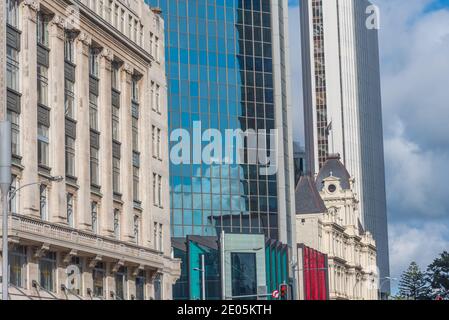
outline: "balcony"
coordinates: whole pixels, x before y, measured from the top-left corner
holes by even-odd
[[[10,241],[14,241],[14,239],[41,244],[48,244],[51,248],[58,249],[75,250],[81,255],[94,257],[99,255],[103,260],[121,261],[139,266],[160,269],[170,269],[175,268],[179,264],[175,261],[171,261],[160,252],[128,243],[119,241],[106,237],[95,235],[91,233],[74,229],[67,226],[52,223],[28,216],[14,214],[9,216],[9,229],[8,233]]]

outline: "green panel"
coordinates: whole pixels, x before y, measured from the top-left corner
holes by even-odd
[[[201,272],[194,269],[201,269],[201,255],[207,253],[201,246],[194,242],[190,241],[188,242],[189,249],[189,267],[188,265],[189,271],[189,290],[190,300],[202,300],[201,294],[202,290],[201,289]]]
[[[265,249],[266,263],[266,284],[268,293],[272,292],[271,274],[270,261],[270,248],[268,245]],[[267,298],[270,300],[272,300],[271,296]]]
[[[276,250],[276,255],[277,271],[277,275],[276,273],[277,279],[277,286],[279,287],[282,282],[282,271],[281,256],[281,252],[278,250]]]

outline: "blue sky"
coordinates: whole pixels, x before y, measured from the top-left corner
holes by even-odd
[[[449,0],[373,0],[380,8],[381,16],[380,43],[386,174],[390,243],[390,260],[392,277],[398,277],[411,261],[415,261],[424,269],[438,253],[449,249],[449,77]],[[301,75],[299,33],[299,0],[289,0],[290,10],[290,36],[293,102],[298,114],[296,123],[303,123],[302,114]],[[295,136],[299,141],[303,141],[303,125],[294,128]]]

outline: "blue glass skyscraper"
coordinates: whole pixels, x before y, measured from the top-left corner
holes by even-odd
[[[165,23],[166,36],[165,42],[168,88],[169,127],[171,131],[182,127],[192,133],[194,124],[199,121],[203,130],[211,128],[220,130],[224,138],[226,129],[277,130],[277,145],[266,144],[267,153],[276,154],[277,173],[272,175],[260,175],[259,165],[247,161],[243,164],[192,164],[170,165],[171,211],[172,237],[181,238],[191,235],[217,237],[223,229],[226,233],[263,234],[267,237],[291,245],[294,241],[291,229],[294,212],[292,199],[294,190],[291,120],[288,116],[290,106],[289,97],[286,38],[287,20],[287,0],[145,0],[151,7],[160,7]]]

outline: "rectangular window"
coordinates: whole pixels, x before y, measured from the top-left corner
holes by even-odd
[[[17,287],[24,288],[26,287],[26,273],[27,255],[26,246],[15,246],[15,248],[9,252],[9,263],[10,269],[9,276],[9,280],[11,284]]]
[[[6,1],[7,23],[11,26],[12,26],[18,29],[19,27],[19,0],[6,0]]]
[[[161,209],[162,207],[162,176],[158,175],[158,205]]]
[[[119,20],[119,6],[117,5],[115,5],[114,16],[114,27],[118,29],[119,27],[118,18]]]
[[[132,100],[135,102],[139,102],[139,92],[138,81],[135,77],[134,79],[133,77],[131,85],[132,93]]]
[[[116,91],[120,91],[120,71],[119,66],[115,63],[113,63],[112,67],[111,80],[112,84],[112,88],[116,90]]]
[[[125,29],[125,12],[122,8],[120,16],[121,21],[120,22],[120,30],[123,34],[125,32],[124,27]]]
[[[18,213],[19,205],[19,197],[17,193],[16,195],[16,192],[19,188],[18,177],[13,175],[10,189],[10,193],[9,208],[11,213],[16,214]]]
[[[160,99],[160,86],[158,85],[156,85],[156,95],[155,100],[156,110],[159,114],[161,112]]]
[[[156,206],[157,206],[157,174],[153,173],[153,179],[152,183],[153,189],[152,187],[153,191],[153,205]]]
[[[127,34],[130,39],[132,38],[132,31],[133,19],[131,15],[129,15],[128,18],[128,34]]]
[[[90,151],[90,170],[91,184],[95,186],[99,186],[100,185],[99,164],[99,150],[96,148],[91,146]]]
[[[157,158],[157,154],[156,141],[156,128],[153,124],[152,129],[152,153],[154,158]]]
[[[114,234],[115,238],[119,240],[120,238],[120,211],[117,209],[115,209],[114,212]]]
[[[38,103],[42,105],[48,106],[48,68],[45,66],[38,64],[37,69],[37,85]]]
[[[120,159],[115,157],[113,157],[113,189],[114,193],[120,193]]]
[[[156,222],[154,222],[153,227],[153,245],[155,250],[159,249],[158,248],[158,223]]]
[[[65,141],[66,139],[66,175],[73,177],[75,177],[76,172],[75,171],[75,139],[69,136],[66,136]]]
[[[163,225],[161,224],[159,224],[159,236],[158,245],[159,245],[158,249],[161,253],[163,250]]]
[[[44,166],[49,167],[49,129],[48,127],[44,125],[39,123],[38,126],[38,164]]]
[[[11,148],[12,154],[16,156],[20,156],[20,114],[10,110],[7,111],[7,115],[8,121],[12,122],[11,123]]]
[[[155,278],[153,283],[154,291],[154,300],[162,300],[163,298],[162,289],[162,276],[161,274],[157,274]]]
[[[65,108],[65,115],[71,119],[75,119],[75,84],[74,82],[67,79],[65,79],[65,94],[64,98]]]
[[[67,222],[69,226],[73,228],[74,226],[74,201],[73,194],[67,193],[66,200],[67,198]]]
[[[7,87],[17,92],[21,91],[20,90],[20,85],[19,78],[20,80],[19,57],[19,51],[16,49],[8,45],[7,48],[7,67],[6,65],[7,72],[6,77],[7,83]]]
[[[96,297],[104,297],[104,287],[105,269],[104,264],[99,262],[93,269],[92,273],[93,281],[93,296]]]
[[[157,155],[158,159],[162,160],[162,156],[161,135],[161,129],[158,128],[157,131],[157,139],[156,143],[157,149]]]
[[[75,62],[75,58],[74,41],[70,34],[66,33],[64,43],[64,55],[65,61],[73,63]]]
[[[256,263],[256,253],[231,253],[231,269],[232,291],[232,296],[256,295],[257,293]]]
[[[150,53],[152,56],[154,51],[153,49],[154,43],[153,38],[154,40],[154,36],[153,33],[150,33]]]
[[[135,215],[134,218],[134,222],[133,229],[134,237],[136,244],[139,244],[140,242],[140,220],[139,216]]]
[[[116,292],[115,292],[117,301],[118,300],[124,300],[126,297],[126,290],[127,272],[127,268],[123,267],[121,267],[117,272],[115,276]]]
[[[135,166],[133,166],[133,200],[137,202],[141,201],[140,200],[139,187],[139,168]]]
[[[140,24],[140,33],[139,44],[142,48],[144,41],[144,28],[142,24]]]
[[[94,48],[93,48],[90,49],[89,58],[89,69],[90,75],[95,76],[93,77],[98,77],[99,73],[98,51],[98,49]]]
[[[133,151],[138,152],[139,150],[139,136],[138,123],[138,119],[133,116],[132,119],[132,141]]]
[[[135,284],[136,282],[136,300],[145,300],[145,290],[146,282],[145,271],[140,271],[136,277]]]
[[[157,37],[155,37],[155,60],[158,61],[159,61],[159,38]]]
[[[98,120],[98,98],[95,94],[91,93],[89,95],[89,114],[90,128],[96,131],[99,131]]]
[[[99,233],[98,232],[98,205],[96,202],[92,202],[91,205],[91,210],[92,232],[95,234]]]
[[[48,220],[48,214],[47,191],[47,187],[44,185],[40,185],[40,218],[45,221]]]
[[[138,41],[138,21],[136,20],[134,20],[134,24],[133,37],[133,41],[137,43]]]
[[[156,107],[155,98],[155,82],[153,81],[151,81],[150,89],[150,93],[151,105],[153,111],[157,111]]]
[[[119,124],[120,118],[119,119],[120,108],[116,106],[112,106],[112,138],[117,141],[121,140],[120,139],[120,132],[119,128],[120,122]]]
[[[50,46],[49,45],[49,41],[48,22],[48,17],[41,12],[39,12],[37,16],[37,42],[42,45],[46,47]]]
[[[39,261],[40,284],[44,289],[53,292],[55,291],[55,282],[56,260],[56,252],[48,252],[42,256]]]

